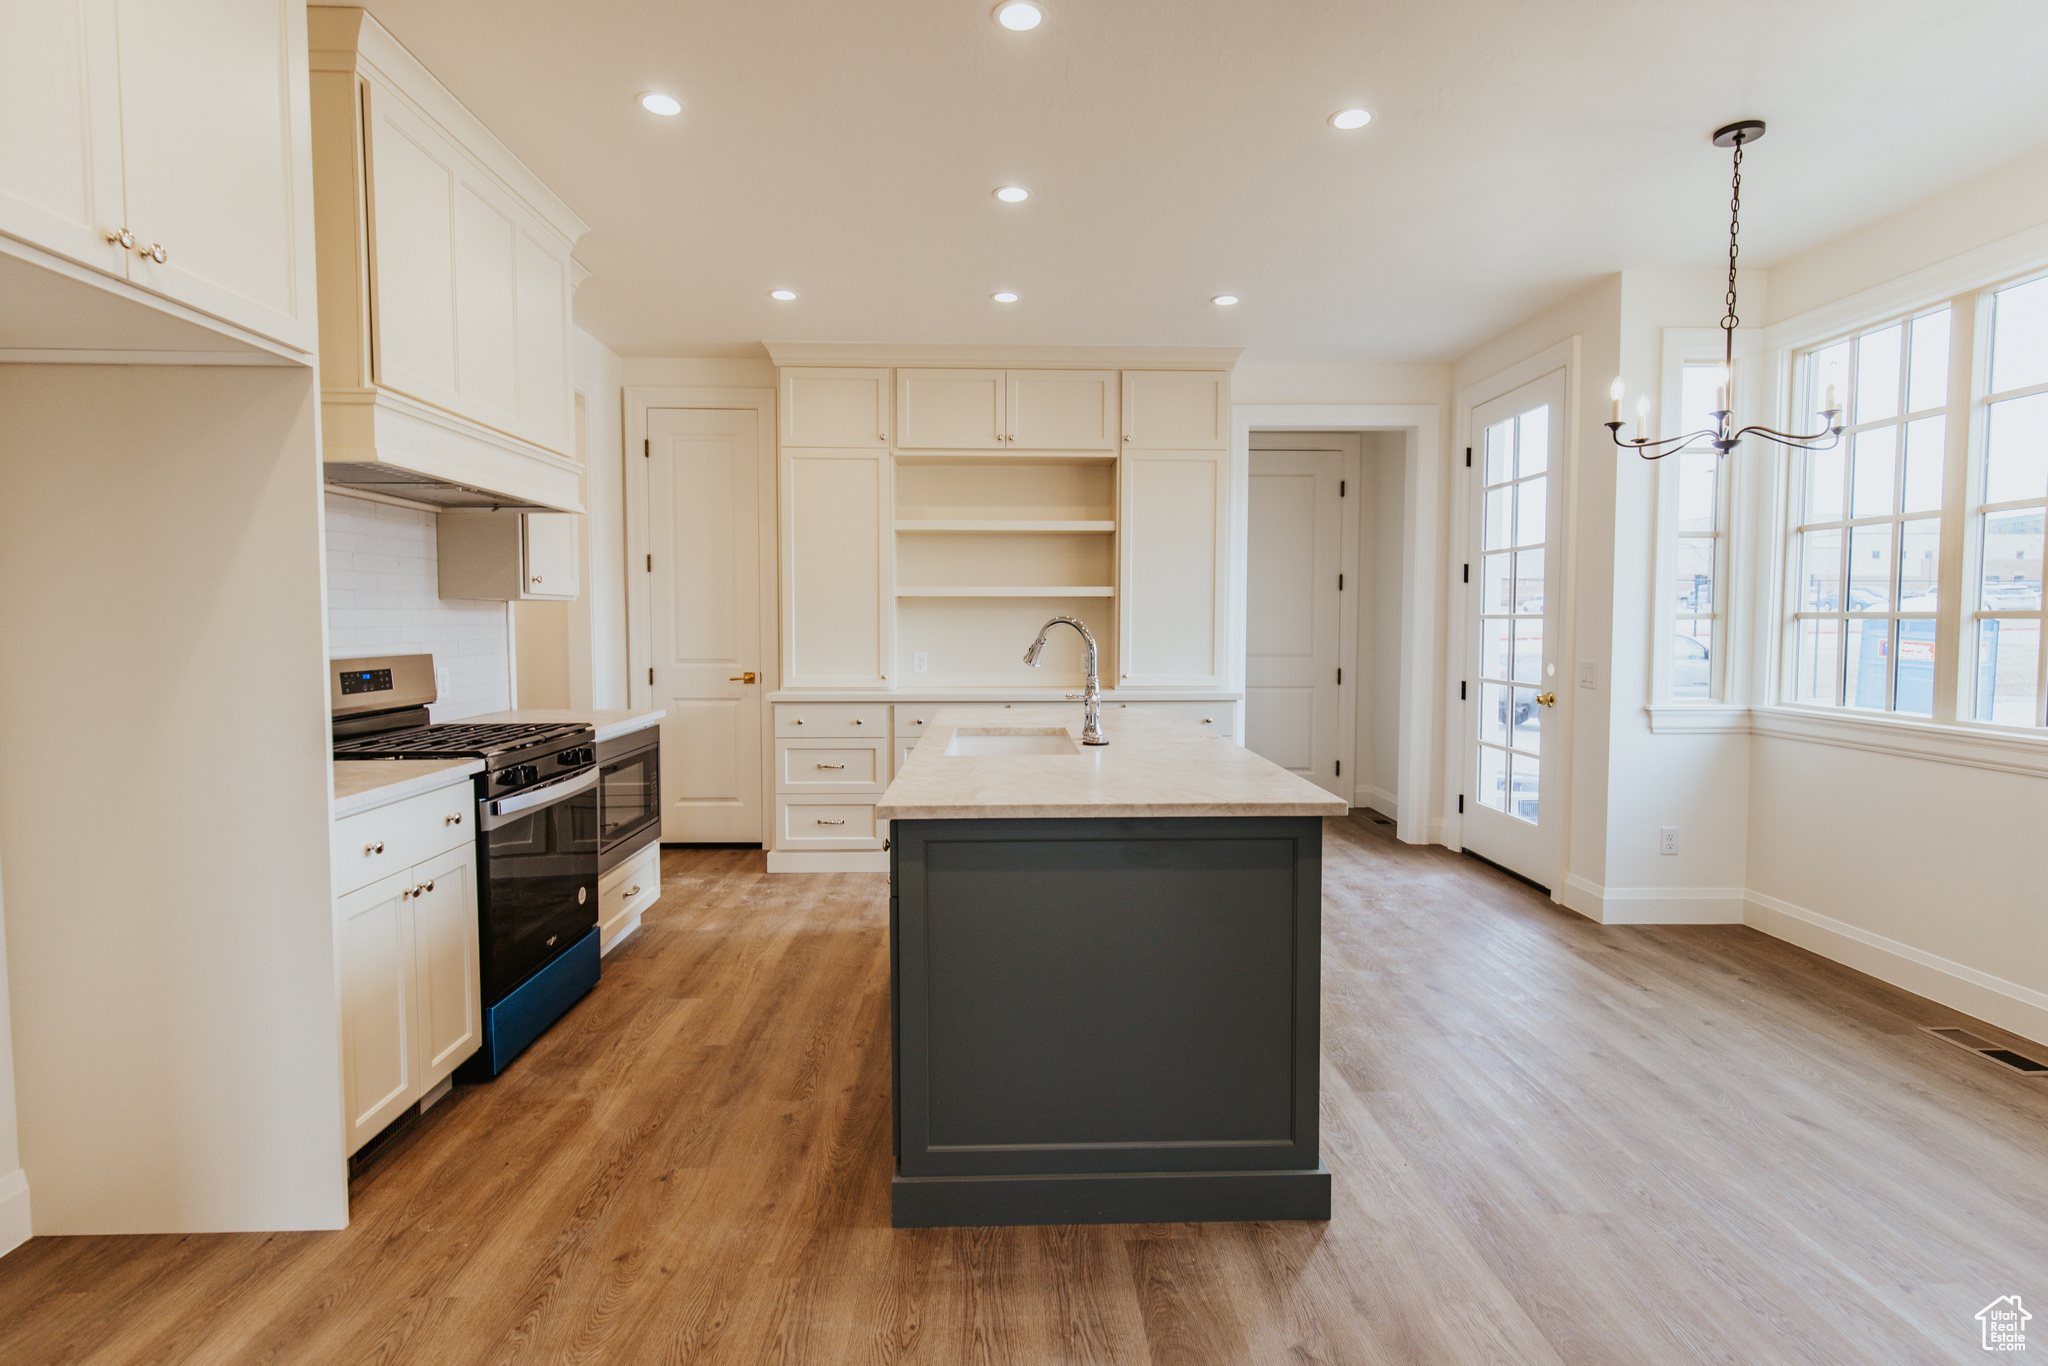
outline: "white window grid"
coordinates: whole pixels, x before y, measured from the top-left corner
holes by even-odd
[[[2009,378],[1998,352],[1999,308],[2024,301],[2035,305],[2036,346],[2048,346],[2048,275],[2037,275],[1987,291],[1982,308],[1984,323],[1978,329],[1978,419],[1970,491],[1974,544],[1964,571],[1972,609],[1963,647],[1970,660],[1971,716],[1978,721],[2011,726],[2041,727],[2048,722],[2048,599],[2043,592],[2044,523],[2048,523],[2048,489],[2039,473],[2048,463],[2048,448],[2037,450],[2033,487],[2011,486],[1995,472],[1993,443],[2011,440],[2008,421],[2033,419],[2032,441],[2048,447],[2048,378],[2038,356],[2030,374]]]
[[[1664,695],[1677,702],[1707,702],[1723,698],[1728,637],[1728,516],[1730,475],[1725,458],[1703,439],[1671,454],[1660,465],[1660,473],[1675,484],[1668,508],[1668,570],[1660,576],[1659,591],[1666,595],[1671,627],[1659,644],[1667,653]],[[1727,378],[1721,361],[1687,358],[1678,363],[1672,393],[1680,431],[1710,429],[1717,387]]]

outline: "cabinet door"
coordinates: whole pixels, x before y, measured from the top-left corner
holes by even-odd
[[[376,383],[457,412],[462,409],[457,372],[455,209],[459,156],[454,147],[390,93],[374,85],[365,90],[366,175],[371,203],[371,293],[374,324],[372,363]]]
[[[1123,372],[1123,440],[1126,448],[1178,450],[1227,446],[1229,437],[1228,374],[1224,372],[1130,371]]]
[[[418,1070],[418,1045],[412,1033],[417,992],[413,925],[412,872],[407,869],[336,900],[336,915],[339,922],[346,1138],[347,1152],[354,1152],[424,1094]]]
[[[518,234],[515,252],[516,285],[518,434],[564,456],[575,456],[571,419],[573,407],[572,369],[569,346],[571,283],[567,252],[522,229]]]
[[[0,142],[0,231],[56,254],[120,277],[127,275],[129,252],[106,238],[124,226],[121,186],[118,75],[113,0],[7,0],[0,18],[0,127],[11,131]]]
[[[886,369],[786,368],[781,371],[781,445],[849,449],[889,445],[891,372]]]
[[[127,224],[143,249],[160,244],[166,257],[161,264],[137,252],[130,260],[130,278],[140,285],[287,345],[311,352],[316,344],[307,106],[305,9],[301,0],[192,0],[172,5],[153,0],[117,0],[122,169]]]
[[[1119,384],[1116,371],[1014,370],[1007,372],[1007,407],[1009,444],[1017,449],[1115,451],[1118,441]]]
[[[474,877],[475,855],[473,846],[464,846],[413,868],[411,877],[420,889],[412,899],[416,988],[414,1020],[419,1049],[417,1067],[422,1095],[480,1047],[481,1025],[478,909]]]
[[[893,657],[894,591],[892,508],[889,456],[881,451],[832,451],[796,449],[783,453],[781,499],[784,687],[888,686],[888,661]]]
[[[576,524],[580,519],[576,514],[524,513],[524,596],[571,599],[580,596],[580,575]]]
[[[1225,558],[1227,518],[1227,453],[1223,451],[1126,452],[1120,462],[1120,622],[1119,682],[1133,685],[1212,686],[1222,683],[1225,670]]]
[[[1007,372],[1000,370],[954,369],[903,369],[897,371],[898,448],[905,449],[996,450],[1008,445],[1006,416]]]

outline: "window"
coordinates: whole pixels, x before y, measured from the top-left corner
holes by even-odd
[[[1942,307],[1815,348],[1800,357],[1805,418],[1796,424],[1811,432],[1824,426],[1818,412],[1839,402],[1845,409],[1846,430],[1835,448],[1794,455],[1794,525],[1788,569],[1793,609],[1788,655],[1793,667],[1789,701],[1931,717],[1934,708],[1949,392],[1950,307]]]
[[[1673,558],[1674,634],[1670,644],[1670,696],[1677,701],[1703,701],[1715,695],[1713,662],[1720,645],[1720,584],[1723,570],[1722,457],[1712,446],[1700,441],[1666,457],[1677,479],[1675,552]],[[1680,431],[1711,430],[1724,370],[1718,363],[1685,363],[1680,370]]]
[[[1968,635],[1975,651],[1975,718],[1994,723],[2040,726],[2044,723],[2042,648],[2044,519],[2048,519],[2048,276],[2000,290],[1992,296],[1988,388],[1986,395],[1976,563],[1972,574],[1975,604]]]

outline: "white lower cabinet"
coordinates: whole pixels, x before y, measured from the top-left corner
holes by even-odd
[[[467,781],[457,787],[337,821],[351,842],[369,818],[389,832],[380,842],[388,849],[441,847],[409,866],[345,890],[336,898],[343,1036],[346,1149],[351,1154],[429,1092],[478,1049],[482,1037],[475,855],[469,825],[446,822],[440,808],[467,799]],[[336,883],[357,881],[365,875],[336,869]]]
[[[607,953],[638,926],[641,914],[660,897],[660,844],[649,845],[601,876],[599,884],[599,919],[601,953]]]

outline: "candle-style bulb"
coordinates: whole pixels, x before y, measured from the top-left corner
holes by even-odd
[[[1647,394],[1638,398],[1636,410],[1636,437],[1639,442],[1646,440],[1647,418],[1650,404]]]
[[[1617,374],[1610,387],[1610,397],[1612,401],[1612,408],[1611,421],[1618,424],[1621,420],[1621,401],[1626,393],[1624,379]]]

